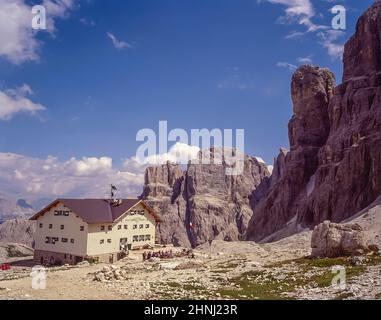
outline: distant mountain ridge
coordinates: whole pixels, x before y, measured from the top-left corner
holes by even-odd
[[[20,218],[28,218],[35,213],[33,206],[23,199],[13,200],[8,196],[0,192],[0,223],[8,220]]]

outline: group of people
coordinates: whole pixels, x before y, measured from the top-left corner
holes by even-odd
[[[178,252],[174,253],[171,249],[169,250],[152,251],[144,252],[143,255],[143,261],[148,260],[153,257],[156,258],[165,259],[169,259],[177,257],[186,257],[193,258],[195,257],[192,249],[184,249],[180,252]]]
[[[143,260],[148,260],[153,257],[163,259],[169,259],[174,257],[173,252],[172,250],[166,250],[168,251],[161,250],[156,252],[154,251],[150,252],[152,251],[144,252],[143,255]]]

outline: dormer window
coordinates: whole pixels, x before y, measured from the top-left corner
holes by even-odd
[[[55,210],[54,213],[55,216],[69,216],[69,211],[65,210]]]

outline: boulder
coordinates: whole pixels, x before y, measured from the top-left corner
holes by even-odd
[[[348,256],[362,255],[371,251],[363,230],[361,226],[357,224],[338,224],[326,221],[316,226],[312,234],[311,244],[312,250],[311,257],[327,257],[331,258],[335,257]]]
[[[193,269],[197,269],[205,267],[205,265],[203,263],[195,261],[186,261],[181,263],[174,268],[174,270],[178,270]]]
[[[165,263],[161,263],[160,265],[160,269],[167,270],[172,270],[179,266],[180,264],[180,262],[167,262]]]
[[[95,276],[94,280],[101,282],[105,281],[105,276],[103,272],[99,272],[95,274]]]

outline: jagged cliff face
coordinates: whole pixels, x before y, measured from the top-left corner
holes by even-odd
[[[244,156],[244,169],[242,175],[226,175],[226,166],[224,158],[222,164],[189,164],[186,171],[182,172],[179,165],[171,164],[166,164],[159,167],[151,167],[146,169],[144,190],[141,197],[159,212],[162,220],[158,229],[158,240],[183,246],[196,246],[212,239],[239,240],[245,233],[252,214],[250,200],[257,187],[268,178],[270,174],[265,164],[252,157]]]
[[[291,151],[285,155],[279,156],[274,168],[283,168],[273,180],[264,197],[257,204],[247,232],[247,239],[260,240],[284,228],[293,221],[295,225],[311,227],[327,219],[336,222],[344,220],[367,206],[381,194],[381,7],[381,2],[377,1],[359,20],[355,34],[345,45],[343,83],[335,88],[333,74],[326,69],[309,66],[300,67],[293,76],[291,88],[294,111],[294,115],[289,124],[289,136]]]
[[[26,219],[16,219],[12,220],[8,220],[0,225],[0,242],[13,243],[20,243],[25,244],[32,247],[33,241],[33,235],[36,229],[35,221],[30,221]]]

